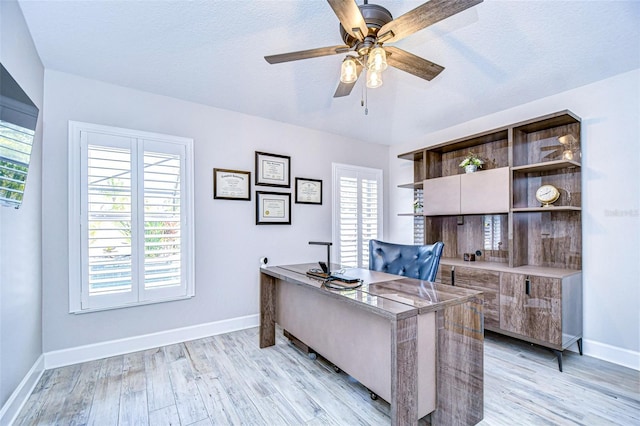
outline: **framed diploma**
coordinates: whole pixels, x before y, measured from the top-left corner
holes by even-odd
[[[287,193],[256,191],[256,225],[275,224],[280,224],[291,225],[291,194]]]
[[[288,156],[259,152],[255,152],[255,185],[291,188],[290,187],[290,157]]]
[[[295,178],[295,202],[301,204],[322,204],[322,180],[302,178]]]
[[[247,171],[241,171],[235,170],[214,168],[213,184],[214,188],[214,199],[239,200],[249,201],[251,198],[250,187],[251,173]]]

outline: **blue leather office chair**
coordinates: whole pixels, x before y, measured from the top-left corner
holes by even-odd
[[[444,243],[440,241],[430,245],[404,245],[385,242],[374,240],[369,240],[369,269],[399,275],[405,276],[431,282],[435,281],[441,255],[443,251]]]

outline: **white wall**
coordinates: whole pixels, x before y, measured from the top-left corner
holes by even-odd
[[[640,177],[638,165],[640,161],[640,69],[487,116],[425,136],[423,140],[390,149],[389,186],[393,188],[413,180],[411,162],[397,158],[398,154],[558,111],[568,109],[582,118],[583,240],[584,349],[587,354],[640,369]],[[396,189],[390,193],[389,234],[394,241],[411,242],[412,223],[410,218],[397,217],[397,213],[410,211],[412,191]]]
[[[249,315],[258,313],[259,281],[259,257],[268,256],[271,265],[322,260],[326,253],[318,246],[308,246],[308,240],[331,240],[331,162],[338,162],[383,169],[385,174],[388,163],[388,146],[368,144],[338,136],[90,80],[48,69],[45,74],[45,107],[43,185],[44,231],[43,235],[44,315],[43,345],[46,352]],[[72,120],[195,138],[195,163],[196,297],[188,300],[77,315],[68,314],[67,191],[67,123]],[[212,194],[213,167],[252,171],[253,178],[255,150],[291,156],[292,177],[323,179],[323,206],[292,204],[292,225],[255,225],[255,192],[251,202],[243,201],[214,200]]]
[[[41,113],[38,122],[23,203],[19,210],[0,206],[0,407],[4,407],[9,398],[38,359],[42,353],[41,303],[41,184],[42,119]],[[0,4],[0,61],[36,105],[42,110],[44,69],[37,54],[20,9],[14,0],[2,0]]]

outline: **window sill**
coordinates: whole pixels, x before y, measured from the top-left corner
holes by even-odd
[[[70,314],[78,315],[97,312],[105,311],[128,308],[136,307],[155,304],[178,301],[187,300],[193,298],[195,294],[185,296],[175,297],[165,299],[148,301],[132,303],[114,306],[102,307],[91,308],[74,310],[69,311]]]

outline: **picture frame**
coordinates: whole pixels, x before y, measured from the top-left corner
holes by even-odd
[[[311,204],[322,205],[322,188],[323,180],[297,177],[295,179],[295,203],[300,204]]]
[[[255,151],[255,186],[266,186],[288,188],[291,186],[290,182],[291,168],[290,166],[291,160],[289,156],[259,152]]]
[[[261,191],[256,191],[256,225],[291,225],[291,194],[288,193]]]
[[[213,171],[213,177],[214,199],[251,201],[251,172],[247,171],[234,170],[230,169],[214,168]]]

